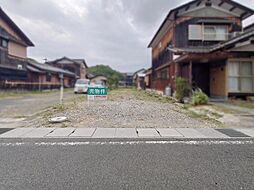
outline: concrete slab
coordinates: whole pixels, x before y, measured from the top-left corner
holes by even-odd
[[[92,136],[94,133],[96,129],[97,128],[79,128],[75,130],[76,131],[69,136],[71,137],[92,137]]]
[[[199,128],[201,129],[196,129],[196,130],[205,136],[207,137],[205,138],[230,138],[230,137],[213,129],[209,129],[201,128],[203,129]]]
[[[75,129],[76,128],[58,128],[56,129],[51,133],[46,136],[47,137],[69,137]]]
[[[93,136],[91,137],[94,138],[113,138],[115,137],[116,129],[117,128],[97,128]]]
[[[18,138],[35,129],[36,128],[16,128],[18,129],[14,129],[1,135],[0,134],[0,138]]]
[[[20,137],[25,138],[42,138],[49,134],[56,129],[54,128],[38,128],[34,129]]]
[[[136,131],[136,129],[134,128],[117,128],[116,131],[115,138],[136,138],[138,137]]]
[[[205,138],[206,136],[197,131],[197,130],[189,128],[177,128],[176,130],[180,133],[186,138]]]
[[[254,129],[249,129],[243,128],[245,129],[235,129],[238,131],[247,135],[251,137],[254,137]]]
[[[174,129],[164,128],[157,128],[157,132],[158,130],[160,134],[162,137],[183,137],[183,135],[178,132],[178,131]]]
[[[160,137],[160,136],[156,130],[155,128],[139,128],[137,129],[138,133],[138,136],[141,137]]]

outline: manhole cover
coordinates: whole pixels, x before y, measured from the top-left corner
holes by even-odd
[[[67,117],[54,117],[56,118],[51,118],[49,121],[52,123],[61,123],[66,121],[67,119]]]

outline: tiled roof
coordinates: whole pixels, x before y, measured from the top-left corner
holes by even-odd
[[[47,71],[57,73],[61,73],[72,76],[75,76],[75,74],[66,70],[61,69],[56,67],[51,66],[47,64],[38,63],[37,61],[30,59],[28,59],[28,64],[34,68],[38,69],[37,70],[39,69],[41,71]]]

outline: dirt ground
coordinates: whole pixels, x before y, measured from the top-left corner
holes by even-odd
[[[109,92],[109,99],[105,101],[90,101],[88,104],[87,98],[84,96],[70,103],[63,106],[56,106],[48,110],[34,119],[30,121],[28,127],[74,127],[83,128],[81,127],[90,128],[95,127],[114,128],[118,127],[127,128],[149,128],[153,127],[166,128],[214,128],[218,127],[218,123],[196,115],[178,106],[170,101],[169,99],[149,94],[143,91],[138,91],[134,89],[120,89]],[[59,124],[51,124],[48,120],[53,117],[57,117],[58,116],[66,116],[69,121]]]

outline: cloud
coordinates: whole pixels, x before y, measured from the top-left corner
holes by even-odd
[[[37,59],[41,61],[45,58],[50,60],[65,56],[76,58],[85,58],[89,66],[99,64],[109,65],[115,69],[128,72],[137,70],[141,68],[147,68],[151,66],[151,58],[150,51],[147,46],[163,20],[170,9],[188,1],[188,0],[114,0],[24,0],[0,0],[0,4],[5,11],[29,37],[35,44],[35,48],[29,48],[29,56]],[[253,3],[253,0],[243,0],[247,5]],[[253,18],[250,18],[247,24],[253,22]]]

